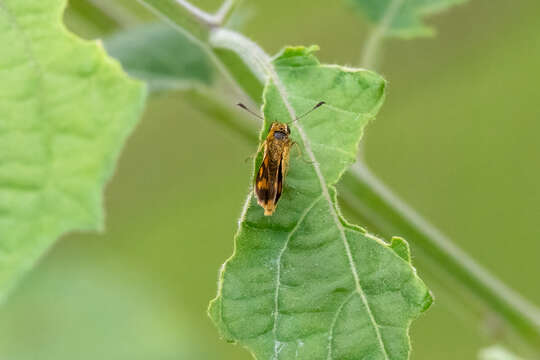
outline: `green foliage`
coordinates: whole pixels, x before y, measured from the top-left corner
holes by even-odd
[[[141,26],[120,32],[105,41],[105,46],[109,54],[118,59],[129,74],[146,81],[152,91],[160,91],[182,89],[186,89],[198,84],[210,84],[214,76],[212,67],[207,54],[200,46],[169,25],[161,23],[156,23]]]
[[[99,44],[82,41],[71,34],[64,28],[61,21],[65,0],[22,1],[18,0],[3,0],[0,4],[0,42],[2,49],[0,60],[0,161],[0,297],[5,296],[7,291],[24,271],[30,268],[61,234],[77,229],[103,229],[102,188],[110,177],[121,147],[140,115],[145,97],[144,86],[127,78],[118,64],[109,59]]]
[[[390,245],[343,219],[337,206],[335,184],[355,158],[364,126],[375,116],[383,101],[385,93],[385,81],[373,72],[320,64],[309,48],[286,48],[273,62],[279,79],[272,77],[265,89],[264,102],[265,123],[261,135],[262,141],[272,121],[291,121],[290,105],[298,115],[323,99],[327,104],[300,121],[291,125],[292,137],[302,150],[302,156],[291,155],[291,165],[276,213],[270,217],[264,217],[252,194],[248,197],[235,240],[235,252],[223,267],[217,298],[210,304],[210,315],[226,339],[244,344],[258,359],[407,359],[410,349],[408,330],[411,320],[427,309],[432,301],[431,295],[411,265],[408,247],[404,240],[395,237]]]
[[[387,16],[389,22],[386,27],[385,35],[407,38],[433,36],[435,32],[433,28],[425,25],[422,18],[428,15],[440,12],[452,6],[467,1],[465,0],[349,0],[363,12],[372,23],[379,23],[384,21]]]

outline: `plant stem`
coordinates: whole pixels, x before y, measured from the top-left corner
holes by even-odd
[[[103,33],[109,33],[115,30],[119,25],[116,19],[112,16],[103,12],[102,9],[89,2],[78,2],[71,2],[66,10],[66,22],[70,20],[70,17],[76,19],[75,23],[78,29],[82,28],[87,32],[96,33],[101,35]]]
[[[205,26],[211,28],[216,27],[221,25],[216,17],[201,10],[187,1],[183,0],[175,0],[177,4],[181,7],[188,13],[192,15],[192,18],[200,22],[202,26]]]
[[[392,0],[387,9],[385,14],[381,20],[371,32],[365,43],[362,53],[363,54],[361,62],[361,66],[369,69],[373,68],[376,60],[378,51],[382,40],[400,8],[404,2],[404,0]]]
[[[438,230],[427,222],[396,196],[361,163],[357,163],[344,176],[342,183],[341,199],[349,205],[354,213],[367,219],[384,235],[389,238],[395,234],[404,235],[417,247],[444,270],[454,280],[459,283],[514,329],[520,337],[536,351],[540,351],[540,311],[509,288],[474,261]],[[207,27],[208,37],[198,39],[214,50],[223,49],[227,51],[227,57],[218,55],[219,60],[226,59],[233,54],[236,60],[240,60],[243,67],[239,70],[237,62],[223,61],[220,65],[228,70],[244,89],[246,86],[242,71],[247,70],[251,75],[250,81],[259,81],[261,86],[253,88],[249,95],[256,101],[262,98],[262,84],[268,75],[269,57],[259,46],[239,33],[225,29],[207,20],[214,15],[206,14],[184,0],[140,0],[156,10],[160,14],[181,27],[187,20],[184,15],[192,16],[192,20]],[[371,35],[366,46],[364,64],[369,66],[374,59],[381,40],[404,0],[393,0],[385,16]],[[245,123],[246,130],[238,131],[238,124],[225,120],[227,111],[220,111],[218,120],[251,143],[256,137],[248,135],[254,130]],[[186,10],[181,18],[177,16],[178,12],[166,12],[167,7],[161,4],[172,2]],[[218,102],[212,106],[221,106]]]
[[[131,13],[127,11],[120,5],[114,1],[92,0],[88,0],[92,5],[99,9],[117,22],[121,27],[126,28],[134,25],[138,23],[140,19]]]
[[[219,9],[214,16],[220,26],[223,26],[227,20],[230,15],[231,15],[236,4],[236,0],[225,0],[221,7]]]
[[[215,121],[232,133],[238,135],[252,144],[256,144],[258,140],[257,133],[259,123],[245,121],[242,116],[238,116],[238,112],[222,101],[217,94],[204,88],[194,87],[182,92],[182,97],[191,105],[210,119]]]
[[[502,318],[519,333],[528,339],[531,344],[538,346],[540,342],[540,312],[537,308],[492,275],[458,247],[448,238],[395,195],[362,163],[356,163],[344,177],[342,183],[344,190],[342,200],[358,215],[368,220],[375,229],[387,238],[397,234],[410,240],[413,247],[418,247],[476,297]]]

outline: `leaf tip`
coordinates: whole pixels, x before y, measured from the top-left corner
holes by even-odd
[[[290,67],[307,66],[311,66],[318,65],[319,62],[314,53],[320,49],[318,45],[312,45],[307,47],[303,46],[289,46],[284,48],[275,56],[274,61],[275,65],[279,67]]]
[[[422,313],[426,311],[430,308],[434,301],[434,296],[431,290],[427,290],[426,293],[426,294],[422,302],[421,303],[420,312]]]
[[[398,236],[394,236],[391,240],[389,247],[400,257],[408,263],[412,264],[411,260],[411,256],[410,247],[406,240]],[[432,292],[427,287],[423,286],[425,292],[419,303],[419,313],[422,313],[428,310],[434,301],[434,297]]]
[[[404,260],[409,263],[411,263],[410,247],[409,246],[406,240],[400,237],[392,237],[390,247],[394,252]]]

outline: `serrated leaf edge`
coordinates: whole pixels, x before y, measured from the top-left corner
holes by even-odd
[[[299,219],[292,231],[298,226],[306,215],[317,202],[324,198],[328,204],[344,245],[351,270],[355,283],[355,291],[345,298],[350,300],[355,293],[359,295],[367,311],[370,320],[377,336],[378,341],[385,360],[390,360],[383,341],[380,331],[358,277],[358,273],[345,232],[346,227],[359,231],[365,236],[392,250],[395,256],[404,261],[411,267],[416,278],[416,269],[412,266],[411,262],[406,260],[387,243],[383,240],[369,233],[362,227],[348,223],[343,217],[338,207],[336,198],[337,192],[333,184],[328,184],[324,178],[318,162],[311,148],[308,137],[298,122],[293,125],[302,139],[306,151],[314,166],[323,193],[316,198]],[[222,318],[222,310],[215,307],[222,306],[221,298],[223,282],[227,264],[236,256],[236,242],[241,230],[241,225],[246,217],[247,212],[254,193],[250,191],[244,204],[238,223],[238,229],[234,237],[234,247],[232,255],[221,266],[219,274],[217,295],[210,303],[208,309],[208,315],[213,319],[220,322],[227,332],[222,334],[227,340],[237,344],[236,339],[231,339],[232,333]],[[288,100],[287,92],[278,75],[273,64],[267,64],[266,69],[269,77],[268,81],[274,83],[289,113],[291,120],[296,119],[296,112]],[[316,66],[335,68],[348,72],[362,72],[368,70],[334,65],[323,65],[319,64]],[[274,335],[274,360],[279,355],[280,343],[276,337],[276,319],[272,331]],[[279,285],[280,263],[279,259],[287,245],[290,234],[280,252],[277,263],[276,280]],[[427,310],[433,301],[430,290],[428,291],[421,312]],[[372,112],[361,115],[373,118],[384,101],[384,94]],[[319,49],[315,45],[308,48],[304,48],[308,55]],[[331,344],[332,330],[329,334],[328,359],[331,359]],[[410,318],[407,324],[406,331],[410,347],[409,328],[414,318]],[[279,286],[276,286],[275,307],[277,307],[279,294]],[[336,319],[341,309],[348,300],[342,303],[336,312]],[[243,346],[256,358],[255,354],[247,345]],[[340,179],[347,169],[343,169],[336,178]],[[403,238],[396,238],[406,244],[408,250],[408,244]],[[217,311],[219,312],[218,320],[212,315]],[[274,313],[275,318],[280,314],[275,308]],[[279,54],[284,53],[288,48],[284,48]],[[303,47],[295,47],[297,51]],[[361,140],[359,137],[356,148]],[[329,189],[333,190],[331,195]]]

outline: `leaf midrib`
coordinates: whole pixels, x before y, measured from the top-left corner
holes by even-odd
[[[362,288],[352,253],[345,232],[328,191],[328,185],[325,180],[316,157],[312,151],[308,137],[298,122],[295,122],[293,126],[295,127],[303,141],[305,149],[312,163],[321,187],[322,196],[325,198],[335,224],[339,231],[345,249],[349,264],[355,283],[355,291],[359,294],[368,314],[371,323],[375,331],[379,344],[381,350],[384,356],[385,360],[389,360],[379,328],[371,310],[368,300]],[[292,121],[297,117],[294,109],[288,100],[288,96],[286,90],[271,63],[266,66],[270,79],[274,82],[279,94],[283,101]],[[274,334],[274,344],[280,345],[275,333]],[[276,346],[274,346],[274,355],[277,360]]]

